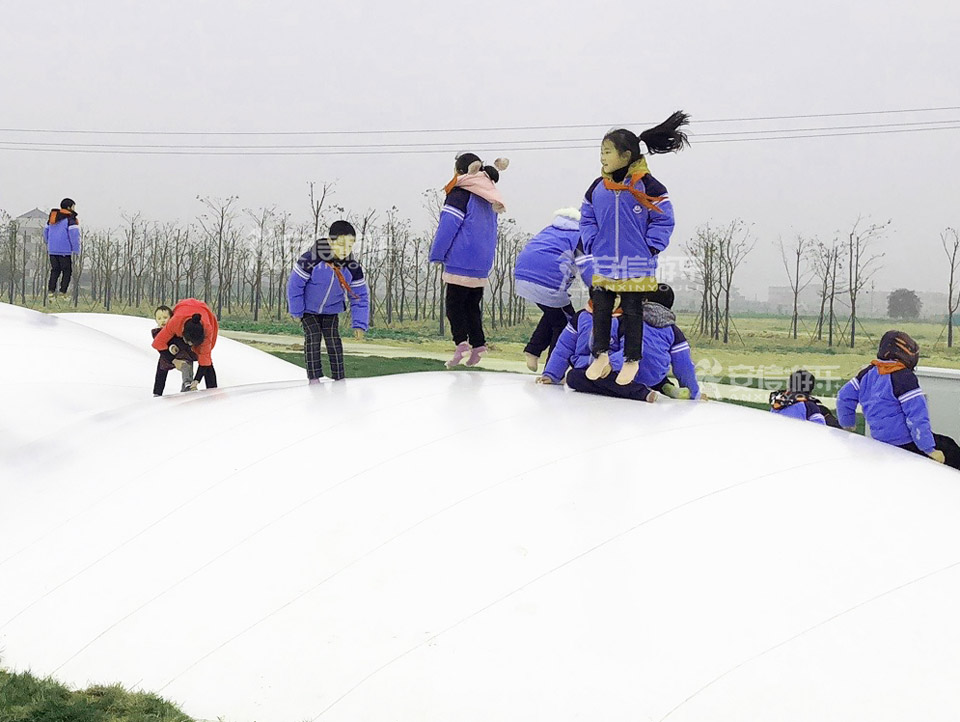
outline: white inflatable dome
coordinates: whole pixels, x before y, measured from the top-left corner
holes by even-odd
[[[651,405],[591,397],[533,384],[530,376],[457,372],[402,375],[307,386],[300,369],[223,339],[213,354],[223,389],[150,398],[155,354],[149,348],[149,322],[118,318],[50,317],[0,305],[3,445],[0,449],[0,645],[3,664],[79,685],[116,682],[161,694],[199,718],[247,722],[416,722],[712,720],[953,720],[960,705],[960,614],[960,477],[932,462],[863,438],[721,403],[673,402]]]

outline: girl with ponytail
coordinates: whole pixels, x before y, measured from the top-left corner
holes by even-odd
[[[507,158],[497,158],[493,165],[486,165],[475,153],[462,153],[456,157],[454,178],[444,187],[446,195],[440,214],[438,228],[429,253],[429,263],[443,263],[442,281],[446,284],[445,307],[455,345],[453,356],[445,365],[451,369],[466,359],[466,366],[475,366],[487,350],[481,312],[483,295],[494,261],[497,244],[497,216],[505,211],[505,205],[496,184],[509,163]]]
[[[175,356],[182,351],[173,340],[179,336],[198,360],[198,368],[190,389],[195,391],[201,380],[205,381],[206,388],[217,388],[217,379],[212,360],[212,351],[216,343],[218,332],[218,324],[216,316],[205,303],[197,299],[191,298],[182,300],[174,306],[172,316],[155,336],[152,346],[159,351],[166,351]]]
[[[586,372],[587,378],[594,381],[608,376],[612,370],[609,359],[610,325],[618,294],[622,311],[621,327],[624,338],[624,364],[616,379],[617,384],[626,385],[633,382],[639,370],[643,338],[643,302],[646,294],[657,291],[657,255],[668,246],[674,226],[673,208],[664,185],[650,175],[646,156],[680,151],[689,142],[682,128],[688,124],[690,116],[679,110],[660,124],[637,135],[626,129],[613,129],[604,136],[601,145],[601,175],[588,188],[581,209],[580,230],[585,252],[593,257],[594,267],[591,294],[594,315],[593,360]]]

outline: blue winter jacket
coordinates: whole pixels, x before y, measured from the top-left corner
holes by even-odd
[[[44,227],[43,234],[48,247],[48,255],[67,256],[80,253],[80,231],[76,214],[72,211],[60,209],[52,209],[48,220],[48,224]]]
[[[837,400],[837,416],[842,427],[851,427],[855,426],[857,405],[861,406],[872,437],[878,440],[901,447],[912,442],[922,451],[928,453],[935,449],[926,401],[916,376],[912,370],[902,369],[889,374],[881,374],[876,366],[872,365],[864,369],[841,388]]]
[[[319,314],[338,314],[345,311],[348,297],[351,310],[353,329],[367,330],[369,324],[369,297],[367,284],[360,264],[350,256],[341,267],[341,271],[350,288],[349,293],[342,287],[331,263],[318,259],[315,251],[309,251],[301,256],[290,275],[287,288],[289,311],[294,318],[301,318],[304,313]]]
[[[584,282],[589,288],[593,273],[593,266],[591,257],[585,253],[580,240],[579,222],[563,216],[557,216],[551,225],[542,230],[527,243],[516,259],[515,270],[515,279],[526,281],[551,290],[567,291],[571,285],[578,272]]]
[[[635,381],[651,388],[658,387],[667,377],[667,372],[671,369],[682,387],[689,389],[691,398],[696,399],[701,395],[689,344],[681,330],[673,323],[666,325],[652,324],[648,322],[650,307],[660,304],[647,303],[644,310],[645,314],[642,350],[642,357]]]
[[[442,262],[446,272],[471,278],[487,278],[493,266],[497,242],[497,215],[490,202],[460,187],[455,187],[446,197],[444,205],[441,210],[439,224],[429,255],[429,262]]]
[[[817,404],[811,401],[797,401],[797,402],[778,409],[771,408],[771,412],[779,415],[824,425],[826,425],[826,421]]]
[[[558,338],[557,343],[544,368],[543,374],[557,384],[562,380],[569,367],[583,369],[589,366],[592,361],[592,344],[593,316],[588,310],[581,310],[564,329]],[[609,354],[610,364],[614,371],[619,371],[623,364],[623,353],[618,332],[618,319],[613,317],[611,325],[611,342]]]
[[[581,208],[580,230],[585,251],[593,257],[596,274],[606,278],[620,280],[655,276],[657,266],[657,255],[668,246],[674,226],[674,212],[665,187],[651,175],[646,174],[632,185],[651,196],[662,197],[656,204],[659,213],[645,208],[630,192],[609,190],[605,187],[602,177],[595,180],[588,189]]]

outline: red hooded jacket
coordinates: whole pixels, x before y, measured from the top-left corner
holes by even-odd
[[[218,323],[215,315],[207,305],[199,300],[191,298],[180,301],[173,309],[173,315],[153,340],[152,347],[159,351],[167,349],[173,337],[182,335],[184,324],[195,314],[200,314],[205,334],[204,341],[198,346],[192,348],[198,359],[199,366],[212,366],[212,351],[216,343],[218,332]]]

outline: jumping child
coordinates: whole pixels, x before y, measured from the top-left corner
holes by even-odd
[[[515,267],[515,290],[518,295],[536,304],[543,314],[524,351],[527,367],[534,372],[538,370],[540,355],[547,349],[552,353],[560,334],[576,313],[568,291],[577,273],[589,289],[593,273],[591,258],[585,254],[580,238],[579,224],[581,215],[579,210],[572,208],[556,210],[553,222],[530,240],[517,257]]]
[[[67,294],[72,272],[72,256],[80,253],[80,231],[74,201],[69,198],[63,198],[59,209],[51,209],[48,222],[43,231],[44,238],[47,244],[51,270],[48,283],[48,296],[55,298],[59,281],[60,294]]]
[[[661,124],[637,135],[626,129],[611,130],[604,136],[601,146],[601,175],[588,188],[581,209],[580,229],[586,253],[593,256],[595,266],[591,295],[597,332],[592,349],[592,362],[586,370],[587,378],[593,380],[604,378],[611,372],[608,338],[612,315],[619,293],[622,316],[625,361],[615,381],[623,385],[632,383],[638,371],[642,353],[643,319],[642,305],[645,294],[657,289],[657,255],[667,247],[674,227],[674,212],[665,187],[649,173],[645,155],[680,151],[688,143],[686,134],[679,129],[690,121],[688,115],[679,110]]]
[[[876,359],[842,387],[837,397],[837,416],[841,425],[850,431],[855,427],[857,405],[861,405],[872,438],[923,455],[960,470],[960,448],[952,438],[932,433],[926,401],[914,371],[919,359],[919,346],[906,332],[891,330],[884,334],[880,342]]]
[[[323,376],[321,353],[321,341],[325,344],[332,378],[339,381],[345,377],[342,341],[339,332],[339,314],[345,310],[349,298],[354,334],[357,339],[362,338],[369,325],[369,303],[367,283],[360,263],[350,254],[357,238],[354,227],[346,220],[338,220],[331,225],[327,237],[316,240],[312,249],[300,257],[291,273],[287,288],[289,312],[293,318],[300,320],[305,333],[304,352],[309,383],[318,383]]]
[[[455,159],[455,176],[445,187],[446,195],[437,231],[429,253],[429,262],[443,263],[442,281],[446,284],[445,303],[447,316],[456,348],[452,357],[445,365],[449,368],[456,366],[467,356],[466,366],[475,366],[487,350],[483,327],[481,306],[483,295],[494,261],[497,244],[497,215],[505,211],[504,202],[495,184],[499,181],[499,172],[508,168],[509,160],[498,158],[493,166],[485,165],[474,153],[463,153]]]

